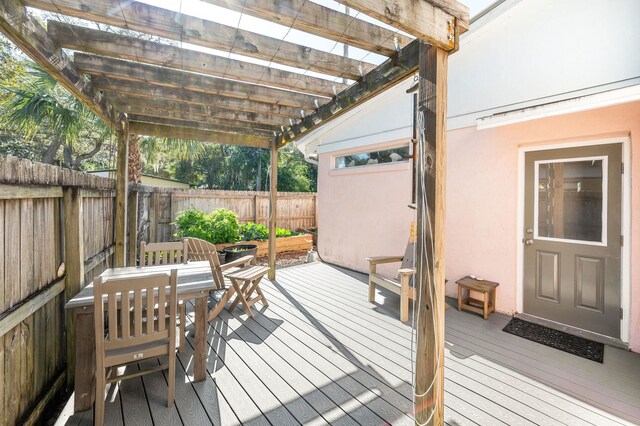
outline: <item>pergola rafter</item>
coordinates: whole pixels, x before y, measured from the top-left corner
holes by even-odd
[[[328,97],[334,96],[334,86],[337,93],[348,87],[342,83],[252,63],[182,48],[164,43],[103,31],[53,21],[49,21],[47,28],[50,37],[59,47],[89,53],[161,66],[247,82],[254,83]]]
[[[97,77],[92,80],[95,86],[107,94],[120,94],[145,98],[169,100],[178,103],[194,104],[209,108],[213,111],[223,110],[227,112],[256,114],[252,120],[265,120],[261,122],[277,124],[289,124],[287,117],[300,115],[300,109],[293,107],[222,96],[206,93],[173,88],[159,85],[111,78]]]
[[[134,1],[108,0],[25,0],[26,5],[91,21],[132,30],[181,42],[186,42],[204,47],[226,51],[237,54],[345,78],[356,79],[360,77],[359,66],[367,73],[373,65],[338,55],[325,52],[305,46],[285,41],[203,19]]]
[[[343,43],[387,56],[393,55],[397,50],[396,43],[402,47],[412,41],[408,37],[393,31],[310,1],[302,0],[267,1],[261,0],[248,0],[241,2],[234,0],[203,0],[205,2],[274,22],[325,38]]]
[[[458,49],[460,35],[469,27],[468,9],[454,0],[336,0],[340,3],[413,36],[416,40],[379,25],[303,0],[201,0],[206,2],[389,57],[379,65],[344,56],[130,0],[6,0],[0,3],[0,31],[103,119],[116,128],[118,140],[115,265],[122,266],[125,261],[125,221],[127,205],[127,157],[129,134],[176,138],[271,149],[270,278],[275,278],[275,225],[276,217],[277,149],[284,144],[300,138],[418,71],[417,170],[417,212],[419,236],[424,244],[418,246],[416,263],[417,321],[415,416],[417,424],[439,424],[443,423],[444,283],[444,222],[447,58]],[[123,28],[170,40],[153,41],[49,20],[47,31],[28,13],[24,5],[82,19]],[[227,56],[185,48],[184,42],[227,52]],[[76,409],[86,408],[86,401],[76,398]],[[74,63],[63,49],[77,51]],[[304,74],[311,71],[323,74],[326,78]],[[342,78],[356,80],[351,86],[342,82]],[[232,52],[248,59],[230,59]],[[285,70],[272,64],[288,65],[294,69]],[[267,67],[253,59],[269,62]]]
[[[315,102],[325,99],[316,96],[258,85],[246,83],[167,68],[105,57],[76,53],[74,59],[76,65],[81,72],[94,76],[101,76],[129,81],[146,82],[162,86],[212,94],[229,97],[283,105],[310,110],[315,108]]]

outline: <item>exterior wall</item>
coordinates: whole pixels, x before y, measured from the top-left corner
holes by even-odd
[[[507,0],[490,13],[472,22],[470,31],[462,35],[460,51],[451,56],[449,66],[449,128],[467,127],[475,124],[475,119],[501,111],[508,111],[640,83],[640,55],[629,53],[634,50],[634,40],[640,40],[640,27],[637,20],[640,15],[640,2],[636,0]]]
[[[411,202],[411,162],[385,164],[335,170],[331,166],[333,156],[361,151],[358,149],[319,154],[318,181],[318,249],[320,257],[326,262],[335,263],[357,271],[368,272],[367,256],[400,255],[404,254],[409,236],[409,226],[415,211],[407,207]],[[392,143],[368,146],[367,149],[383,149],[410,142],[406,139]],[[390,267],[380,268],[380,271],[395,275],[397,271],[397,264],[394,273]]]
[[[448,132],[448,144],[446,254],[447,276],[450,282],[447,289],[447,295],[455,296],[455,280],[467,274],[472,274],[500,282],[497,298],[497,310],[510,314],[516,311],[518,294],[517,272],[518,260],[518,195],[520,190],[518,179],[518,153],[520,147],[575,141],[585,141],[617,136],[631,136],[631,148],[632,164],[625,167],[626,172],[632,173],[632,231],[627,240],[631,245],[631,278],[632,286],[631,339],[630,344],[633,351],[640,351],[640,199],[637,195],[640,181],[640,102],[478,131],[473,127]]]

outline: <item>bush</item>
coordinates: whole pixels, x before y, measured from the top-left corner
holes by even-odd
[[[239,227],[237,215],[231,211],[226,209],[218,209],[207,215],[202,211],[192,208],[179,214],[176,218],[175,222],[177,229],[175,236],[181,238],[188,237],[199,238],[214,244],[234,243],[239,240]]]
[[[242,241],[264,241],[268,239],[269,233],[267,227],[261,224],[257,224],[252,222],[248,222],[240,226],[240,233]]]
[[[237,215],[233,212],[227,209],[215,209],[211,215],[211,221],[213,230],[211,242],[214,244],[233,243],[237,242],[240,238],[239,231],[239,224]]]
[[[180,213],[176,218],[175,222],[177,229],[175,236],[181,238],[190,237],[202,239],[211,242],[213,233],[213,230],[210,215],[207,215],[202,211],[192,208]]]

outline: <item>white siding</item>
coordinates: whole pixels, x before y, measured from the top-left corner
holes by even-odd
[[[463,36],[460,51],[451,56],[449,71],[449,128],[464,127],[475,124],[475,119],[495,112],[512,110],[640,83],[640,0],[508,0],[495,10],[472,24],[472,30]]]

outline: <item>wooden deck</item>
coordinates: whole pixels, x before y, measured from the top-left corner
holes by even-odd
[[[166,408],[166,381],[162,372],[127,381],[109,392],[106,410],[107,424],[234,425],[342,424],[346,425],[413,424],[411,416],[411,328],[398,320],[398,296],[384,290],[379,290],[376,305],[367,303],[366,276],[318,263],[279,270],[277,282],[264,281],[263,288],[271,306],[251,320],[238,309],[231,313],[224,311],[209,327],[208,377],[206,382],[192,383],[192,345],[179,357],[175,407]],[[607,346],[602,365],[501,332],[509,317],[494,312],[486,322],[474,314],[447,309],[446,320],[445,420],[449,425],[589,424],[600,425],[640,423],[640,356]],[[91,411],[70,416],[71,402],[58,420],[59,424],[91,424]]]

